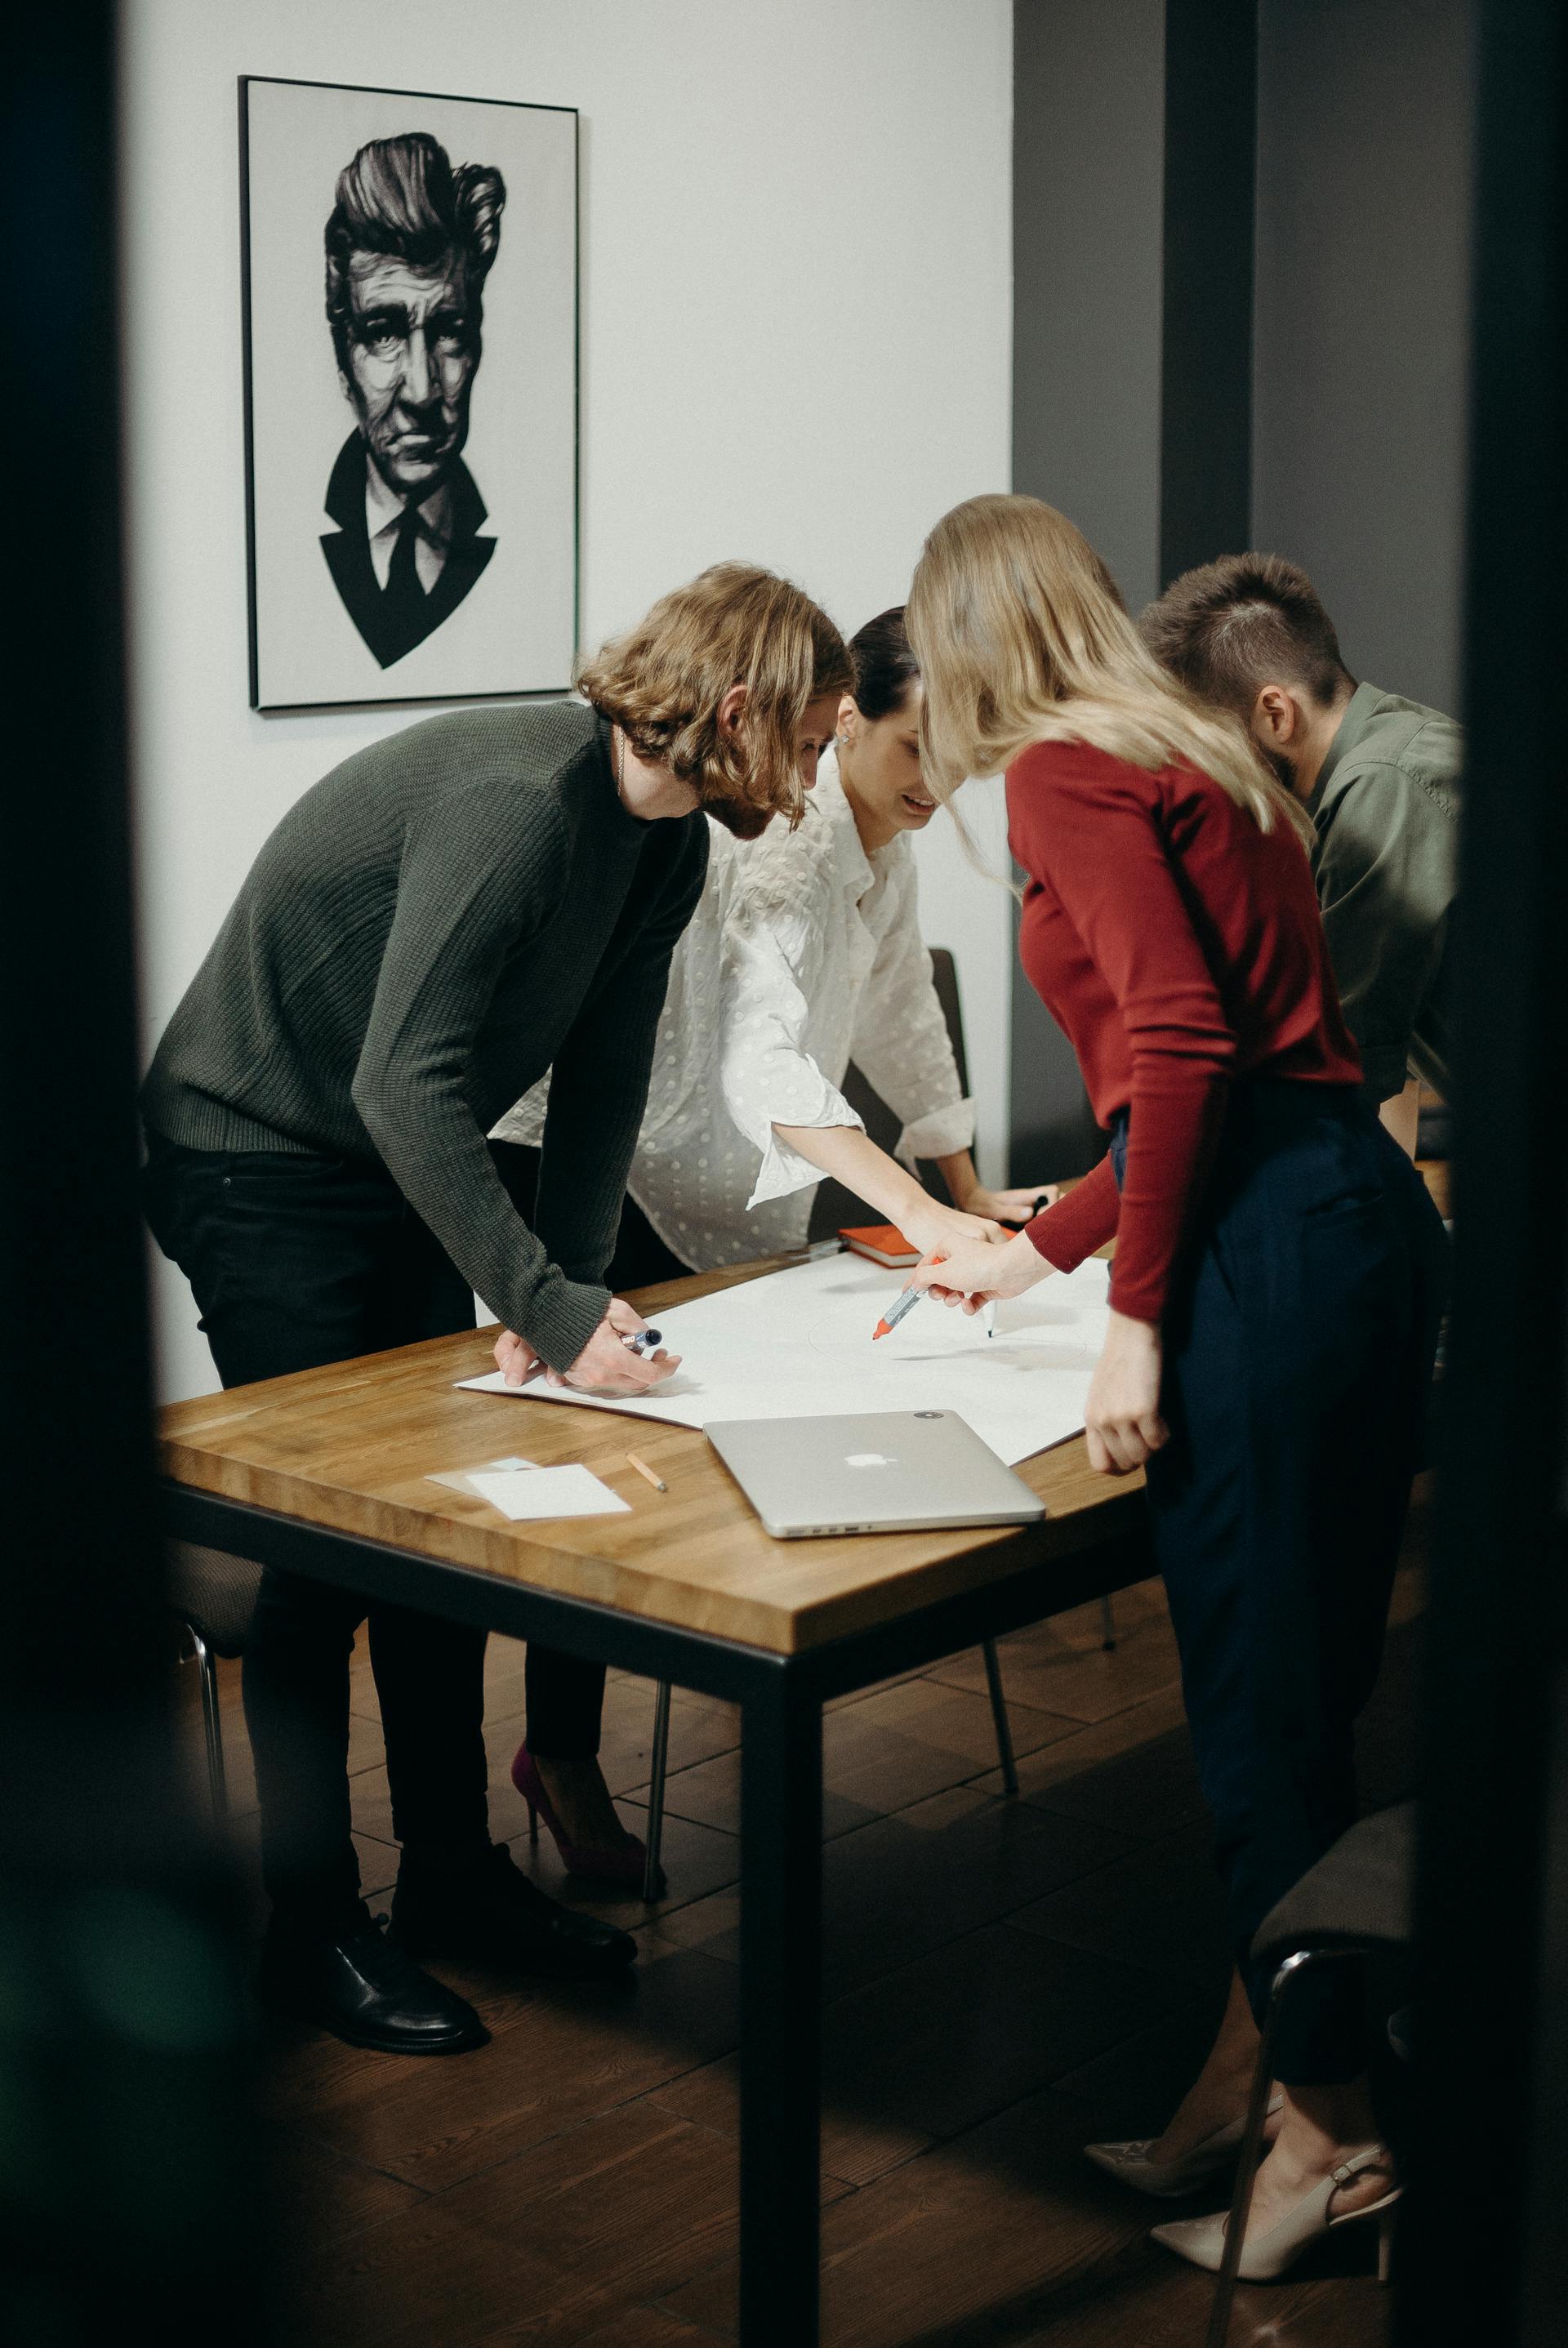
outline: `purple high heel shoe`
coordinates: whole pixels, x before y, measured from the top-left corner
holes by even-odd
[[[642,1840],[624,1829],[616,1845],[584,1848],[574,1843],[560,1822],[531,1752],[521,1745],[511,1764],[511,1779],[528,1808],[531,1840],[537,1841],[539,1822],[542,1818],[568,1872],[583,1879],[643,1891],[647,1852]],[[654,1898],[662,1900],[667,1888],[663,1868],[656,1869]]]

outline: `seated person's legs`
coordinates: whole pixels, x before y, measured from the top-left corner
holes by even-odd
[[[605,1673],[603,1666],[530,1641],[526,1664],[528,1735],[514,1757],[512,1775],[520,1791],[543,1814],[570,1869],[585,1877],[624,1885],[641,1885],[645,1862],[644,1845],[622,1827],[598,1763]],[[689,1268],[667,1248],[635,1201],[628,1197],[624,1205],[614,1256],[605,1277],[615,1294],[688,1275]],[[527,1220],[533,1216],[541,1153],[533,1148],[491,1140],[490,1153],[513,1203]]]

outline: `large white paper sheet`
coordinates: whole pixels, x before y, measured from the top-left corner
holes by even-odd
[[[657,1323],[668,1349],[683,1356],[679,1373],[640,1400],[601,1399],[533,1381],[521,1388],[506,1386],[499,1372],[460,1383],[470,1389],[540,1399],[700,1428],[711,1419],[803,1416],[939,1407],[955,1411],[1009,1466],[1081,1430],[1089,1380],[1106,1334],[1109,1265],[1092,1258],[1072,1274],[1050,1276],[1021,1298],[998,1305],[996,1334],[987,1338],[984,1320],[928,1301],[915,1307],[889,1336],[873,1343],[872,1330],[899,1292],[901,1276],[847,1253],[770,1274],[660,1313]]]

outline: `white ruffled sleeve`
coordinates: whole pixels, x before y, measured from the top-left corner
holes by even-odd
[[[882,941],[861,997],[852,1041],[852,1059],[903,1126],[894,1154],[913,1171],[917,1159],[942,1158],[973,1147],[975,1129],[974,1104],[964,1096],[951,1039],[934,981],[931,957],[919,931],[917,876],[912,857],[894,882],[898,892],[896,912]]]
[[[774,1128],[779,1124],[809,1128],[847,1127],[863,1130],[863,1123],[803,1045],[809,1013],[805,987],[812,984],[820,945],[804,916],[769,893],[738,901],[727,924],[718,1033],[717,1076],[733,1125],[760,1151],[761,1164],[748,1208],[788,1195],[821,1180],[821,1169],[780,1141]]]

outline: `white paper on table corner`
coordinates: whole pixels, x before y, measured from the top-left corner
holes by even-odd
[[[468,1470],[438,1472],[428,1476],[426,1479],[463,1493],[474,1494],[477,1489],[470,1478],[480,1474],[495,1474],[534,1469],[536,1463],[521,1456],[510,1455],[480,1463],[475,1468]]]
[[[584,1466],[572,1464],[500,1473],[469,1471],[469,1481],[472,1490],[515,1522],[554,1518],[629,1512],[629,1504]]]
[[[845,1253],[781,1271],[660,1312],[659,1323],[667,1349],[684,1357],[676,1375],[636,1400],[589,1396],[540,1382],[509,1387],[499,1372],[459,1383],[469,1389],[568,1405],[699,1428],[711,1419],[804,1416],[938,1407],[955,1411],[1010,1466],[1082,1430],[1088,1386],[1107,1331],[1109,1264],[1092,1257],[1070,1274],[1049,1276],[1022,1297],[998,1305],[996,1335],[986,1337],[984,1319],[929,1302],[913,1308],[890,1336],[873,1343],[871,1331],[901,1286],[898,1273]]]

